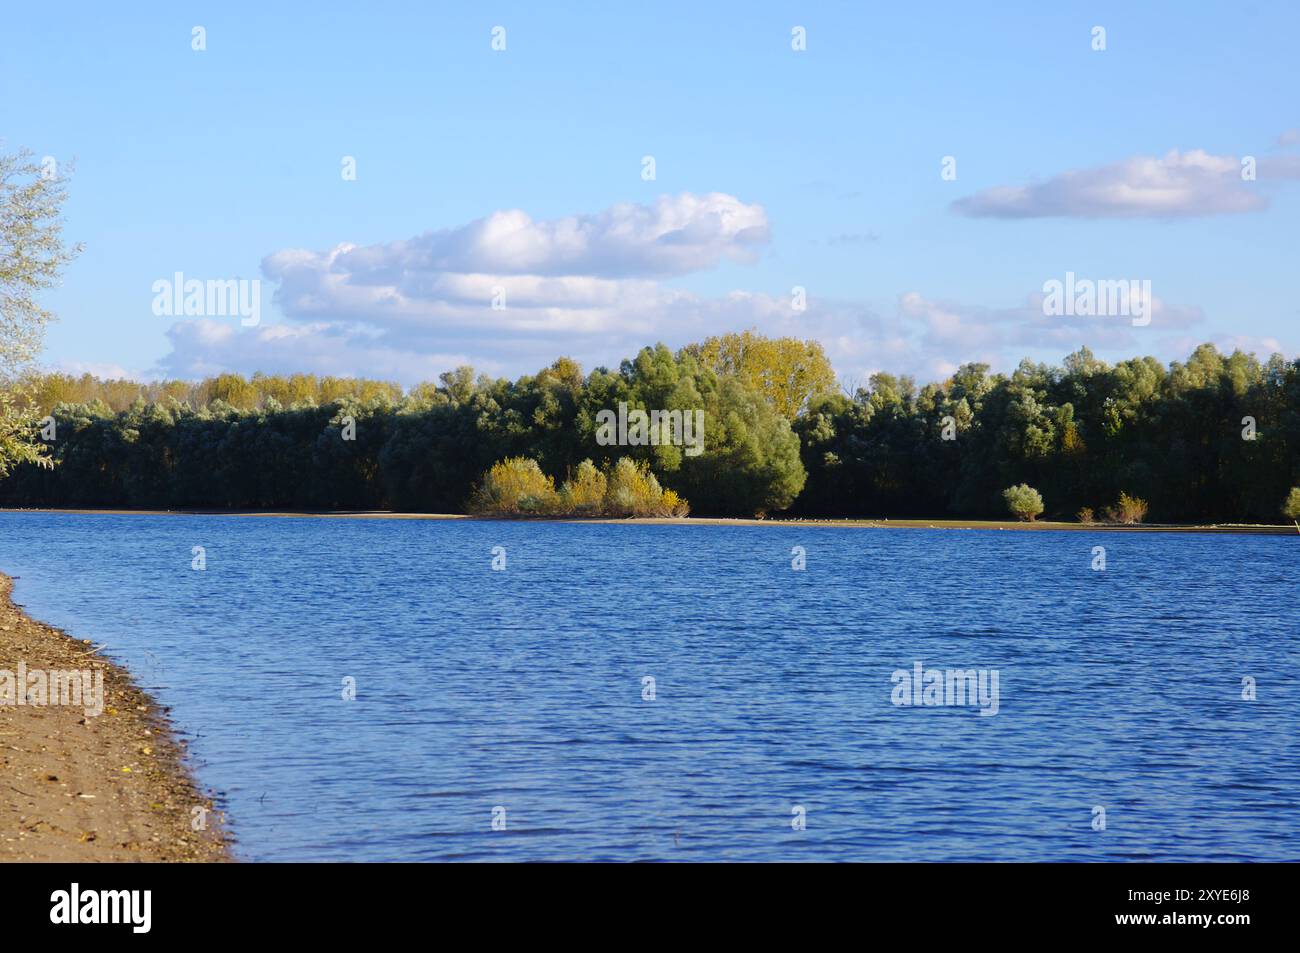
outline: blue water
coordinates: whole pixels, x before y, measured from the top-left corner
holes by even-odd
[[[1300,586],[1300,537],[631,525],[0,513],[0,569],[20,576],[15,597],[34,616],[108,648],[166,706],[189,741],[200,784],[220,793],[243,860],[1297,860],[1300,855],[1300,679],[1295,602]],[[990,718],[974,707],[895,707],[891,673],[925,667],[997,669],[1000,711]],[[206,547],[207,570],[191,570],[191,546]],[[492,571],[492,547],[506,547],[507,570]],[[1094,545],[1106,546],[1107,570],[1092,571]],[[791,570],[794,545],[806,548],[807,570]],[[1257,700],[1242,700],[1242,677],[1256,679]],[[356,701],[342,699],[343,678],[356,678]],[[1092,829],[1095,806],[1105,807],[1106,830]],[[495,807],[505,808],[505,830],[491,829]],[[806,830],[792,828],[795,807],[804,808]],[[654,678],[655,699],[643,699],[644,677]]]

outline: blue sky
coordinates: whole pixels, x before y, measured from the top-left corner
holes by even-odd
[[[657,339],[675,347],[713,332],[746,329],[819,338],[846,379],[881,368],[936,380],[967,359],[1009,370],[1023,356],[1055,361],[1084,343],[1111,360],[1145,353],[1174,360],[1200,341],[1296,356],[1300,310],[1293,288],[1300,203],[1300,93],[1294,49],[1300,10],[1294,3],[999,3],[996,14],[947,4],[780,3],[540,4],[145,3],[121,10],[81,1],[51,11],[31,4],[7,11],[0,69],[0,132],[5,146],[74,161],[66,233],[87,248],[46,302],[60,317],[47,336],[46,366],[108,374],[197,377],[220,370],[339,373],[421,381],[462,362],[514,377],[565,355],[611,365]],[[1092,279],[1149,279],[1156,304],[1151,325],[1134,328],[1125,317],[1045,318],[1039,299],[1045,282],[1070,272]],[[258,327],[225,315],[157,316],[152,284],[177,272],[199,280],[260,279],[263,305]],[[1258,179],[1241,180],[1240,157],[1256,157]],[[792,27],[806,28],[806,51],[791,49]],[[943,156],[956,158],[956,180],[940,177]],[[343,156],[356,157],[356,181],[341,176]],[[492,27],[505,27],[506,50],[492,50]],[[806,288],[807,310],[791,307],[793,287]],[[206,50],[191,49],[194,25],[206,30]],[[1106,49],[1093,50],[1092,27],[1105,27]],[[642,178],[645,155],[655,158],[655,180]],[[489,306],[495,288],[504,289],[504,310]]]

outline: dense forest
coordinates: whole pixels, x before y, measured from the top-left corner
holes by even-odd
[[[819,344],[745,334],[715,338],[674,352],[659,344],[611,369],[584,371],[568,358],[515,381],[488,379],[465,367],[407,391],[393,383],[333,378],[224,375],[201,382],[137,383],[32,373],[10,384],[11,397],[29,401],[54,468],[22,462],[0,481],[0,505],[166,508],[386,509],[463,513],[495,463],[523,457],[558,482],[571,479],[585,460],[609,473],[625,456],[688,504],[693,515],[917,517],[1006,517],[1005,489],[1026,483],[1041,493],[1047,518],[1073,518],[1082,507],[1104,508],[1126,493],[1148,501],[1153,522],[1279,522],[1287,495],[1300,481],[1300,361],[1220,353],[1208,343],[1168,368],[1150,356],[1107,365],[1082,348],[1057,367],[1024,361],[1009,377],[980,364],[965,364],[948,380],[919,387],[912,379],[879,372],[853,394],[842,393]],[[704,410],[704,448],[695,456],[669,441],[621,446],[598,440],[598,414],[624,403],[631,409]]]

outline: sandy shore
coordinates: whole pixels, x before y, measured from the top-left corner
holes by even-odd
[[[175,740],[164,713],[135,685],[124,670],[94,654],[94,647],[29,618],[11,602],[12,580],[0,572],[0,670],[16,675],[20,661],[28,672],[90,671],[92,681],[102,675],[102,715],[87,715],[85,705],[0,705],[0,861],[115,862],[223,861],[229,859],[219,812],[210,798],[201,795],[183,762],[183,745]],[[192,830],[193,808],[205,808],[206,830]]]
[[[586,522],[694,525],[715,525],[902,529],[936,529],[990,531],[1039,531],[1204,533],[1217,534],[1300,535],[1300,527],[1287,525],[1247,524],[1223,524],[1203,525],[1181,524],[1137,524],[1133,525],[1042,521],[997,521],[925,519],[875,520],[817,519],[799,520],[771,520],[704,518],[669,519],[593,520]]]
[[[1039,521],[1034,522],[940,519],[763,519],[689,517],[681,518],[583,519],[568,517],[536,517],[518,521],[699,526],[747,526],[924,529],[1042,531],[1207,533],[1219,534],[1300,535],[1300,524],[1151,524],[1117,525],[1094,523]],[[209,515],[233,517],[428,520],[491,520],[500,518],[457,514],[408,513],[391,511],[256,511],[234,510],[135,510],[113,509],[24,509],[0,508],[0,513],[45,513],[123,515]]]

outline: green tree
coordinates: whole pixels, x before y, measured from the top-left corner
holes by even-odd
[[[1032,521],[1045,510],[1043,500],[1038,491],[1026,484],[1020,484],[1003,490],[1003,497],[1009,510],[1020,519],[1026,521]]]
[[[683,456],[679,469],[664,475],[670,486],[690,500],[697,511],[725,515],[760,516],[789,508],[804,487],[807,475],[801,460],[799,439],[786,419],[754,391],[735,378],[725,378],[703,396],[704,450],[699,456]]]

